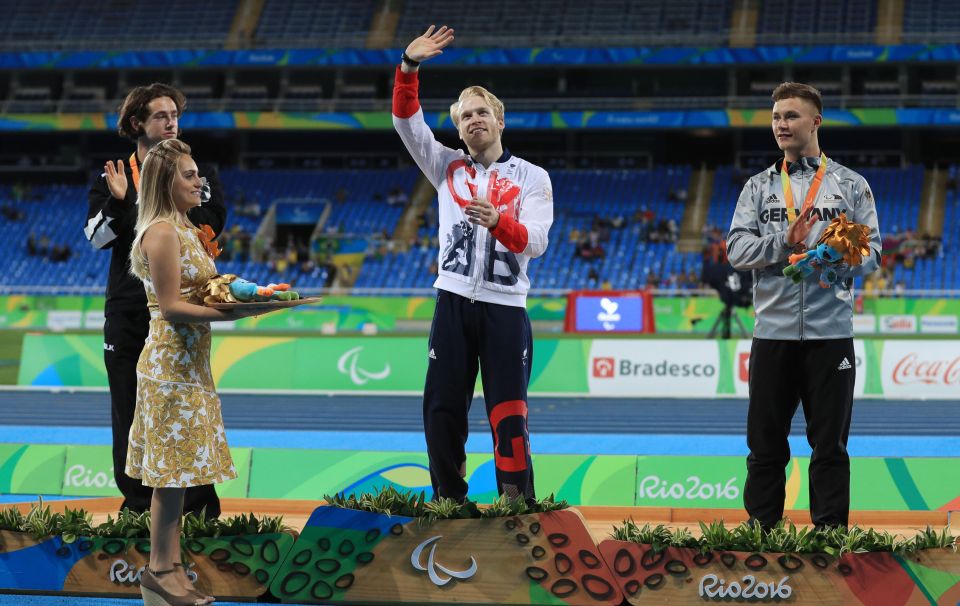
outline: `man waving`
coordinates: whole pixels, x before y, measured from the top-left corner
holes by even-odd
[[[527,393],[533,350],[530,322],[526,312],[526,297],[530,284],[526,271],[529,261],[544,254],[553,217],[552,186],[545,170],[517,157],[503,147],[504,105],[496,96],[479,85],[465,88],[449,112],[468,153],[446,147],[437,141],[425,121],[418,99],[418,72],[421,63],[436,56],[453,41],[453,29],[431,27],[407,46],[397,70],[393,98],[393,123],[411,156],[438,192],[440,253],[438,261],[437,303],[428,344],[428,367],[424,395],[424,424],[434,495],[464,501],[467,494],[465,444],[468,432],[468,414],[479,369],[482,379],[484,397],[493,438],[497,481],[500,494],[534,500],[533,476],[527,424]]]

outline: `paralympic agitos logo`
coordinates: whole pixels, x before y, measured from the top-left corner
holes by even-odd
[[[783,223],[788,222],[788,215],[786,207],[773,207],[769,208],[764,208],[759,214],[759,219],[761,223],[765,224],[773,222],[779,222]],[[818,221],[831,221],[840,215],[843,209],[839,208],[822,208],[814,207],[813,214],[817,216]]]
[[[391,369],[389,362],[384,364],[384,368],[378,371],[372,371],[361,367],[359,363],[360,354],[363,349],[363,345],[350,349],[338,358],[337,368],[340,373],[348,376],[354,384],[359,386],[367,383],[372,380],[377,381],[386,379],[390,375]]]
[[[426,572],[431,582],[438,587],[443,587],[454,579],[465,581],[471,578],[477,573],[478,565],[474,557],[470,555],[470,566],[464,570],[453,570],[439,563],[436,555],[437,543],[443,536],[438,535],[421,542],[411,553],[410,562],[414,569],[420,572]],[[422,561],[422,552],[429,546],[428,556],[426,566]]]

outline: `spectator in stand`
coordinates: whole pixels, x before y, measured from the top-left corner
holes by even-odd
[[[24,214],[22,210],[8,203],[0,207],[0,214],[9,221],[14,222],[20,221],[24,218]]]
[[[37,256],[39,253],[39,248],[36,236],[34,232],[31,232],[28,237],[26,244],[27,252],[29,256]]]
[[[49,259],[54,262],[65,262],[71,257],[72,251],[68,244],[64,244],[62,245],[54,245],[51,249]]]
[[[405,192],[399,187],[392,188],[387,196],[386,201],[389,206],[405,206],[409,201],[409,199]]]

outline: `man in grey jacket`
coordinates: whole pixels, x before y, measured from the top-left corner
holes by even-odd
[[[821,93],[807,84],[783,83],[773,91],[772,129],[778,145],[785,158],[748,180],[740,196],[727,240],[729,262],[738,270],[754,270],[756,324],[750,357],[747,438],[749,450],[743,502],[751,520],[768,529],[782,519],[785,499],[785,468],[790,459],[788,436],[793,415],[802,402],[808,439],[813,451],[808,470],[811,518],[816,527],[847,526],[849,510],[850,461],[846,449],[852,409],[856,367],[853,340],[853,276],[869,274],[879,267],[881,244],[874,198],[864,177],[828,158],[820,149],[817,132],[822,123]],[[870,226],[870,253],[858,267],[839,267],[840,280],[826,289],[819,286],[816,273],[797,285],[781,273],[791,253],[812,247],[831,220],[843,211],[849,220]]]

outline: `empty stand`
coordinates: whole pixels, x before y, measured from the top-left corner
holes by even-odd
[[[599,0],[592,2],[581,2],[574,0],[531,0],[521,3],[502,0],[479,3],[452,3],[441,0],[405,0],[398,24],[396,46],[402,46],[421,33],[425,23],[424,16],[428,14],[431,23],[446,23],[456,26],[458,44],[498,44],[504,46],[559,46],[584,43],[624,45],[646,44],[658,39],[697,36],[706,43],[725,43],[729,32],[730,1],[676,0],[670,3],[657,0]]]
[[[15,0],[0,0],[0,38],[10,46],[41,49],[50,48],[154,48],[161,49],[170,48],[172,43],[199,48],[220,48],[231,26],[238,0],[217,0],[213,2],[194,2],[190,0],[170,0],[161,5],[145,0],[46,0],[42,2],[23,2]]]
[[[839,33],[862,34],[862,41],[868,41],[876,26],[876,0],[814,0],[807,2],[791,2],[787,0],[764,0],[760,4],[760,12],[757,26],[758,42],[775,44],[788,42],[797,39],[809,39],[819,34],[834,34]],[[839,42],[834,37],[823,41],[833,43]]]
[[[372,0],[333,1],[327,0],[266,0],[256,31],[255,40],[261,46],[271,46],[282,47],[291,43],[297,46],[310,45],[316,47],[324,47],[333,45],[362,47],[370,26],[376,2]]]

